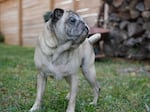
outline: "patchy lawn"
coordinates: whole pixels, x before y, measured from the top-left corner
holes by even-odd
[[[81,74],[80,75],[79,90],[76,105],[76,112],[149,112],[150,106],[150,64],[142,62],[134,61],[129,61],[121,59],[113,59],[107,58],[96,62],[97,78],[99,81],[102,88],[100,97],[98,103],[97,107],[89,105],[92,100],[92,91],[88,84]],[[36,76],[37,72],[34,66],[33,58],[34,52],[33,48],[20,47],[16,46],[12,46],[0,44],[0,112],[26,112],[30,109],[34,102],[36,93]],[[49,78],[43,102],[42,110],[38,112],[65,112],[67,104],[65,97],[68,91],[69,87],[64,80],[60,81],[53,80]]]

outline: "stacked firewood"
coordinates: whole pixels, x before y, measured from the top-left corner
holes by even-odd
[[[113,56],[117,56],[129,58],[140,59],[150,59],[150,0],[103,0],[108,4],[109,8],[109,14],[107,28],[111,29],[110,30],[110,33],[108,37],[104,41],[104,50],[106,55]]]

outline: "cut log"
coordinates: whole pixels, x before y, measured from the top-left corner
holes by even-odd
[[[130,15],[131,19],[135,19],[139,17],[140,16],[140,12],[135,10],[130,10]]]
[[[147,20],[150,20],[150,11],[143,11],[142,13],[142,17]]]
[[[118,15],[119,16],[121,20],[127,20],[131,19],[129,11],[124,11],[126,12],[119,12]]]
[[[122,21],[120,24],[120,29],[122,30],[126,30],[127,29],[127,25],[130,23],[127,21]]]
[[[143,29],[145,29],[146,30],[145,35],[146,33],[146,38],[150,39],[150,22],[145,22],[147,23],[143,24]]]
[[[109,21],[118,22],[120,21],[120,17],[115,13],[111,13],[113,14],[110,14],[109,19]]]
[[[145,33],[147,38],[150,39],[150,31],[146,31],[146,33]]]
[[[133,38],[131,38],[127,40],[124,42],[124,46],[125,45],[128,47],[132,47],[136,44],[136,40]]]
[[[150,0],[144,0],[145,9],[148,10],[150,9]]]
[[[130,0],[128,1],[129,3],[129,8],[133,10],[133,8],[134,10],[138,2],[138,0]]]
[[[146,31],[150,31],[150,20],[149,22],[145,22],[143,25],[143,29],[148,30]]]
[[[129,58],[140,59],[150,59],[150,0],[103,0],[106,2],[107,1],[109,4],[109,17],[108,28],[110,28],[110,33],[109,37],[105,40],[104,41],[104,47],[106,55],[113,56],[120,56]]]
[[[137,20],[137,24],[143,25],[145,21],[144,20],[142,17],[139,17]]]
[[[150,44],[147,44],[146,47],[147,50],[150,51]]]
[[[110,5],[112,5],[112,2],[114,1],[110,0],[103,0]]]
[[[143,11],[145,10],[144,3],[143,2],[139,2],[136,6],[136,8],[137,10],[142,12]]]
[[[132,37],[139,36],[141,36],[139,34],[143,35],[141,33],[144,31],[141,26],[135,23],[131,23],[129,24],[128,25],[128,36]]]
[[[113,3],[112,3],[114,7],[118,8],[118,7],[122,5],[123,1],[124,0],[113,0]]]

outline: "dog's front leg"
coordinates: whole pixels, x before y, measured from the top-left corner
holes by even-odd
[[[44,73],[40,72],[42,73],[38,74],[37,79],[37,94],[36,99],[34,104],[30,110],[30,112],[32,112],[36,110],[40,109],[42,100],[42,96],[43,96],[46,84],[47,80],[47,78]]]
[[[71,81],[70,85],[71,83],[70,88],[71,86],[70,90],[70,94],[69,103],[67,109],[67,111],[65,112],[75,112],[75,107],[76,97],[78,89],[78,79],[77,75],[73,75],[72,74],[71,79],[70,83]]]

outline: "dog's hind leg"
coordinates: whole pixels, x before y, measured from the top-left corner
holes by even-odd
[[[30,112],[32,112],[36,110],[40,109],[42,100],[42,97],[44,93],[47,80],[47,78],[44,73],[40,72],[42,73],[38,74],[37,79],[37,94],[36,99],[34,104],[30,110]]]
[[[97,103],[97,102],[99,95],[100,90],[100,86],[96,79],[96,73],[94,63],[89,64],[89,62],[85,63],[87,62],[83,62],[82,69],[82,71],[86,79],[89,83],[93,89],[94,93],[94,97],[93,102],[89,103],[92,104],[96,105]]]

